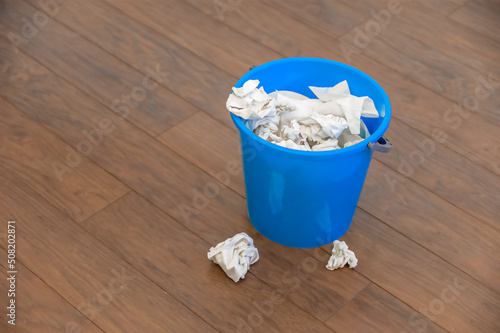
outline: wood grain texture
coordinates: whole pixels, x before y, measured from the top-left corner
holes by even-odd
[[[419,1],[416,1],[423,5],[427,7],[428,12],[436,11],[441,13],[442,14],[446,15],[459,8],[467,2],[467,0],[430,0],[428,1],[423,0]]]
[[[365,28],[374,20],[370,19],[340,38],[340,40],[373,59],[415,81],[458,104],[463,107],[465,114],[474,113],[496,124],[500,124],[500,116],[498,112],[500,105],[500,96],[494,92],[500,88],[499,78],[481,73],[445,55],[438,50],[430,47],[390,26],[386,29],[379,28],[381,32],[373,37],[358,37]]]
[[[167,327],[174,331],[184,330],[206,332],[216,331],[171,296],[167,294],[159,287],[147,279],[138,271],[64,215],[39,196],[11,177],[1,179],[1,220],[15,219],[18,232],[17,257],[49,286],[54,289],[89,319],[105,331],[125,331],[131,327],[140,327],[150,331],[164,331]],[[140,301],[147,294],[147,301]]]
[[[224,126],[219,122],[204,112],[199,112],[176,126],[160,135],[158,139],[168,147],[175,151],[185,158],[215,177],[223,180],[225,184],[239,194],[245,197],[245,191],[239,137],[236,128]]]
[[[500,292],[499,286],[496,282],[500,277],[500,262],[495,254],[500,249],[493,239],[500,238],[500,233],[495,218],[499,214],[497,205],[498,197],[498,177],[480,169],[475,169],[473,164],[456,154],[435,146],[436,152],[423,157],[429,160],[414,168],[412,177],[418,179],[432,190],[430,191],[407,179],[397,172],[378,161],[373,161],[359,203],[359,207],[372,214],[402,233],[486,284],[491,288]],[[237,134],[222,125],[208,116],[200,114],[196,115],[160,136],[160,140],[207,172],[228,181],[224,182],[243,196],[244,192],[237,185],[241,178],[241,172],[232,176],[227,170],[227,161],[239,161]],[[406,154],[415,150],[415,140],[422,140],[422,135],[397,122],[395,127],[407,134],[398,133],[395,140],[403,145],[385,162],[384,155],[380,159],[397,170],[403,153],[406,160]],[[488,225],[432,193],[437,193],[482,216],[486,212],[492,219],[485,219]],[[203,142],[203,153],[196,154],[193,150],[197,142]],[[452,170],[456,164],[461,162],[462,167],[458,171]],[[449,175],[449,179],[440,180],[439,175]],[[179,132],[192,133],[191,139]],[[224,156],[216,152],[225,152]],[[466,183],[478,183],[470,186]]]
[[[457,22],[473,29],[481,34],[499,42],[500,42],[500,36],[496,33],[500,27],[500,6],[497,1],[491,0],[484,1],[470,1],[456,11],[452,13],[449,17]]]
[[[0,97],[0,115],[3,119],[0,125],[0,146],[1,166],[23,179],[33,188],[75,221],[80,222],[106,206],[130,190],[112,176],[86,159],[84,155],[80,154],[13,106],[4,99]],[[72,157],[77,155],[81,160],[77,167],[68,166],[67,158],[69,153]]]
[[[114,57],[60,24],[54,19],[50,18],[47,24],[43,26],[35,36],[19,46],[20,49],[51,69],[59,75],[89,94],[108,107],[148,133],[155,135],[160,133],[196,111],[194,107],[175,94],[158,84],[169,79],[170,68],[166,67],[164,63],[155,61],[141,63],[141,73],[133,69],[127,64],[117,61]],[[0,16],[4,27],[2,34],[7,35],[8,31],[19,33],[23,31],[23,17],[32,17],[37,13],[44,13],[21,1],[6,0],[3,4],[8,5]],[[87,27],[96,26],[99,20],[85,22]],[[64,10],[69,3],[60,6],[60,11]],[[114,23],[120,26],[120,20]],[[64,15],[60,12],[55,17]],[[90,19],[95,16],[85,16]],[[111,32],[114,28],[108,28]]]
[[[19,226],[20,294],[19,331],[192,332],[423,332],[499,332],[500,278],[498,209],[500,164],[498,76],[497,4],[492,0],[400,1],[403,10],[371,37],[368,44],[350,53],[355,36],[391,5],[388,0],[314,1],[255,0],[247,1],[143,0],[70,1],[0,0],[0,108],[2,139],[0,150],[0,220],[15,218]],[[231,87],[250,67],[275,59],[295,56],[312,56],[344,61],[366,72],[385,88],[393,105],[393,120],[387,134],[395,146],[389,155],[375,154],[351,229],[343,238],[360,259],[356,269],[325,270],[332,245],[314,249],[292,249],[274,243],[257,233],[248,220],[238,135],[224,104]],[[218,266],[205,259],[208,248],[244,230],[253,238],[262,256],[239,284],[232,283]],[[64,161],[68,151],[82,161],[63,175],[63,182],[56,182],[51,162]],[[104,134],[88,153],[78,152],[90,132]],[[477,109],[470,113],[462,106],[471,95],[481,99]],[[0,331],[13,331],[1,320]],[[162,73],[152,78],[150,67]],[[6,298],[2,283],[0,300]],[[75,328],[65,326],[74,320]]]
[[[99,128],[102,119],[108,119],[112,130],[105,137],[100,145],[95,147],[88,158],[111,173],[126,184],[136,190],[141,188],[147,192],[149,198],[154,198],[171,212],[183,219],[177,207],[181,202],[190,202],[194,194],[186,185],[185,179],[198,186],[211,182],[213,178],[203,173],[164,146],[117,115],[52,73],[42,66],[20,53],[18,57],[23,66],[6,66],[4,72],[9,74],[2,77],[8,82],[0,93],[27,114],[36,119],[72,146],[76,147],[83,137],[79,130]],[[44,97],[57,101],[52,108],[39,112],[45,105]],[[72,107],[79,112],[68,114],[68,107]],[[148,184],[153,184],[158,190],[152,190]],[[184,189],[183,195],[178,189]],[[136,170],[139,174],[136,175],[132,170]],[[18,93],[21,89],[25,94]]]
[[[393,228],[485,284],[495,291],[500,292],[500,287],[497,282],[500,277],[500,259],[496,255],[500,246],[495,240],[500,237],[500,232],[492,228],[432,193],[410,181],[404,181],[396,172],[377,161],[372,161],[358,206],[386,223]]]
[[[430,191],[488,224],[492,228],[500,230],[500,226],[497,222],[500,215],[500,208],[496,203],[500,202],[500,181],[497,175],[488,171],[474,163],[467,158],[449,149],[425,136],[420,132],[395,119],[387,132],[387,136],[397,143],[388,155],[374,157],[384,164],[399,172],[402,176],[407,177],[420,184]],[[398,177],[398,181],[406,182]]]
[[[298,0],[287,1],[269,0],[264,0],[266,4],[270,5],[282,11],[284,16],[285,13],[333,37],[338,37],[364,20],[368,15],[368,13],[363,13],[355,10],[342,1],[315,0],[305,3]]]
[[[428,332],[447,332],[418,312],[408,306],[375,284],[371,284],[362,291],[333,317],[326,322],[327,325],[339,333],[346,332],[357,332],[361,333],[368,332],[419,332],[423,331]]]
[[[225,27],[220,20],[210,18],[204,15],[195,8],[188,5],[183,1],[173,0],[144,0],[139,3],[133,0],[107,0],[105,1],[120,11],[125,13],[131,18],[140,22],[201,57],[219,65],[221,69],[238,77],[248,70],[250,66],[277,59],[280,56],[268,49],[263,48],[252,40]],[[212,5],[216,4],[211,1],[206,1]]]
[[[382,288],[425,316],[429,320],[450,332],[496,332],[500,326],[500,320],[498,313],[500,306],[500,300],[497,294],[427,250],[417,243],[410,241],[395,230],[362,210],[357,210],[350,230],[342,238],[356,254],[359,261],[356,270]],[[419,330],[426,325],[425,321],[415,325],[408,325],[407,330],[415,328]],[[326,252],[331,251],[331,245],[323,247]]]
[[[500,66],[499,62],[500,58],[500,43],[474,31],[473,29],[454,22],[449,18],[429,10],[424,6],[426,2],[413,2],[407,4],[404,9],[404,14],[400,15],[394,16],[390,24],[387,29],[397,30],[433,48],[439,50],[444,54],[486,75],[491,74],[498,81],[500,74]]]
[[[352,65],[366,72],[380,82],[389,95],[393,106],[393,117],[399,119],[430,137],[437,131],[443,131],[446,136],[445,145],[500,175],[500,142],[496,136],[497,126],[471,112],[466,112],[455,104],[417,83],[389,68],[384,66],[360,53],[351,55],[350,60]],[[292,18],[280,15],[280,11],[259,1],[244,2],[226,15],[223,22],[229,26],[269,47],[287,57],[298,56],[312,56],[328,58],[344,61],[348,60],[342,50],[342,43]],[[216,18],[209,1],[201,3],[191,0],[192,5],[197,5],[203,12]],[[298,37],[296,26],[300,26],[301,43],[291,43]],[[266,32],[266,28],[276,32],[270,36]],[[280,16],[280,20],[274,20],[276,16]]]
[[[367,25],[378,22],[380,31],[387,30],[397,31],[426,45],[441,52],[447,56],[487,76],[491,74],[497,82],[500,75],[499,55],[500,43],[478,33],[472,29],[461,24],[457,24],[438,10],[438,3],[446,3],[442,1],[435,1],[430,11],[428,6],[432,1],[421,1],[403,2],[396,12],[388,12],[387,2],[383,1],[358,0],[349,1],[349,5],[354,7],[360,11],[369,11],[372,16],[359,27],[366,33]],[[460,0],[455,9],[467,2]],[[371,38],[378,38],[379,34],[377,33]],[[352,31],[350,36],[354,36]]]
[[[76,140],[73,124],[83,122],[88,126],[92,126],[92,120],[102,118],[104,113],[117,127],[89,157],[93,161],[182,223],[201,237],[208,240],[213,245],[229,237],[227,232],[216,227],[219,221],[232,221],[233,234],[249,228],[250,225],[246,216],[246,204],[243,198],[221,185],[217,185],[218,181],[183,159],[159,142],[151,139],[148,135],[136,129],[100,105],[96,105],[96,109],[103,109],[100,113],[89,107],[93,102],[80,94],[73,87],[65,85],[55,76],[46,72],[44,85],[36,86],[37,79],[33,77],[27,79],[34,84],[28,86],[33,91],[37,91],[36,95],[57,95],[64,101],[69,95],[73,104],[80,100],[87,105],[84,116],[75,114],[62,126],[55,126],[54,119],[60,118],[63,109],[51,108],[51,114],[46,113],[41,121],[69,142]],[[341,278],[343,287],[344,302],[357,293],[364,280],[361,276],[346,276]],[[207,186],[221,186],[216,197],[204,203],[202,194]],[[26,113],[33,114],[42,101],[33,98],[30,104],[20,105]],[[45,72],[41,66],[22,57],[25,64],[34,68],[31,72]],[[282,250],[281,254],[276,252],[275,257],[279,262],[286,251]],[[20,84],[15,77],[11,77],[10,85]],[[324,311],[335,311],[337,308],[328,308]],[[303,283],[314,289],[314,284]],[[340,306],[344,303],[335,301],[336,306]],[[148,141],[147,145],[140,144]],[[324,316],[329,316],[332,312]]]
[[[310,56],[334,59],[340,59],[341,52],[338,46],[338,40],[331,38],[328,34],[320,32],[300,20],[286,15],[280,10],[260,0],[254,1],[242,1],[238,6],[230,7],[227,10],[221,23],[256,41],[261,45],[273,50],[286,57],[305,56]],[[218,11],[215,11],[212,3],[208,1],[201,2],[194,0],[187,0],[191,5],[214,19],[219,19]],[[297,36],[300,36],[300,43],[297,43]],[[241,73],[234,73],[238,78]],[[236,53],[232,57],[237,57]]]
[[[0,330],[3,332],[71,332],[79,329],[83,332],[104,332],[92,322],[86,319],[81,312],[80,312],[35,275],[21,263],[17,261],[16,306],[17,310],[16,317],[16,326],[11,326],[3,317],[0,323]],[[2,267],[0,274],[2,281],[0,284],[0,290],[2,305],[6,304],[7,294],[9,289],[5,281],[8,276]],[[5,263],[7,256],[5,239],[2,239],[0,254],[3,263]],[[6,229],[6,223],[2,220],[2,230]]]
[[[450,101],[435,93],[423,88],[418,84],[408,80],[405,76],[388,72],[384,75],[380,69],[377,62],[367,57],[359,57],[358,61],[353,61],[354,65],[361,68],[368,74],[376,77],[390,97],[393,110],[394,117],[425,134],[438,144],[436,137],[443,135],[444,139],[442,144],[454,150],[475,163],[488,169],[500,176],[500,140],[495,134],[499,126],[471,112],[467,112],[456,103]]]
[[[177,14],[167,21],[162,11],[154,11],[162,15],[157,24],[164,28],[158,33],[144,26],[105,3],[96,0],[88,2],[67,2],[56,18],[84,37],[125,62],[144,75],[148,74],[146,67],[153,67],[157,66],[169,74],[159,83],[190,103],[208,112],[229,124],[231,120],[225,109],[219,106],[224,105],[230,90],[226,87],[231,87],[235,81],[229,74],[193,53],[190,49],[201,44],[192,42],[187,44],[182,38],[173,40],[168,39],[175,31],[164,24],[178,18]],[[141,11],[148,10],[152,5],[145,2],[139,3],[135,1],[128,3],[120,1],[119,8],[125,10],[130,7],[136,15],[140,15]],[[173,113],[168,107],[168,103],[174,103],[168,95],[163,97],[163,91],[154,89],[154,93],[158,92],[160,97],[165,99],[167,105],[156,109],[156,113],[167,116]],[[215,53],[214,58],[219,60],[218,64],[223,68],[229,63],[236,62],[237,58],[233,57],[229,61],[227,54],[224,58]],[[59,35],[64,32],[69,35],[73,32],[60,25],[55,24],[54,33]],[[195,108],[187,103],[182,103],[179,107],[186,116]],[[88,22],[88,17],[77,14],[86,10],[92,10],[95,22]],[[237,63],[237,71],[240,75],[251,66]],[[213,52],[215,47],[211,46],[210,50],[202,49],[196,49],[203,57]],[[121,77],[122,69],[117,68],[114,72],[114,77]],[[272,60],[261,51],[261,61]],[[192,15],[181,21],[184,26],[187,19],[191,20],[195,19]],[[241,43],[242,39],[232,36],[231,40]],[[128,38],[117,41],[117,36],[126,36]],[[79,37],[77,43],[89,43]],[[53,63],[48,63],[49,68],[59,67]],[[154,17],[148,17],[147,22],[153,22]],[[171,25],[179,28],[176,20]],[[215,21],[215,26],[220,28],[220,23]],[[47,42],[55,48],[54,42]],[[166,33],[167,38],[160,33]],[[148,95],[144,101],[149,101]],[[116,95],[110,94],[113,99]],[[80,18],[75,21],[75,16]],[[180,29],[186,31],[185,27]],[[37,51],[33,49],[32,54]],[[140,79],[135,80],[140,83]]]
[[[442,15],[447,15],[451,13],[459,8],[467,2],[467,0],[425,0],[409,1],[405,1],[395,2],[395,3],[404,8],[405,10],[413,5],[413,3],[418,3],[418,5],[425,9],[429,14],[434,13],[438,13]],[[378,12],[383,9],[387,9],[391,2],[386,0],[377,0],[373,1],[365,0],[350,0],[351,1],[344,1],[350,6],[361,12],[366,12],[371,14],[371,10]]]
[[[295,294],[300,294],[300,298],[308,294],[297,289],[310,289],[316,281],[301,281],[297,275],[293,273],[283,275],[288,265],[294,264],[282,263],[278,267],[271,256],[270,241],[256,237],[255,241],[258,247],[268,251],[261,254],[261,259],[253,265],[244,280],[236,284],[227,278],[221,269],[206,259],[206,253],[215,243],[197,237],[158,209],[135,194],[131,194],[111,205],[104,211],[85,222],[85,228],[98,238],[108,243],[112,249],[124,257],[133,260],[142,272],[168,291],[208,322],[224,331],[235,331],[249,326],[261,331],[316,331],[321,332],[329,330],[311,316],[300,310],[290,299]],[[334,299],[340,299],[349,292],[338,289],[338,294],[329,293],[329,297],[316,293],[303,300],[329,310],[335,303]],[[218,241],[233,235],[236,230],[249,232],[253,237],[257,233],[247,228],[242,228],[237,221],[232,221],[235,227],[228,227],[218,232]],[[278,286],[263,284],[260,279],[261,274],[282,274],[284,278]],[[130,247],[124,242],[131,237],[135,237],[135,247]],[[325,281],[320,289],[324,291],[331,289]],[[288,259],[297,258],[292,251],[288,251]],[[357,288],[362,289],[365,284],[361,282]],[[310,261],[317,262],[313,257],[308,257]],[[298,259],[304,259],[304,255],[298,255]],[[108,241],[111,237],[115,238],[112,242]],[[367,281],[357,278],[359,282]],[[295,253],[301,252],[297,248]]]
[[[495,255],[498,251],[498,244],[493,240],[499,237],[498,231],[485,226],[483,222],[466,215],[460,210],[410,181],[405,181],[393,171],[377,161],[373,161],[365,185],[359,206],[384,221],[393,228],[400,231],[415,241],[415,243],[392,230],[391,237],[396,237],[403,246],[412,248],[418,243],[438,254],[440,258],[429,252],[425,254],[433,257],[440,265],[444,263],[443,258],[469,274],[468,281],[474,281],[470,276],[478,279],[494,290],[498,291],[498,284],[500,265]],[[230,134],[226,133],[226,140],[209,139],[213,136],[222,139],[214,128],[219,123],[209,119],[205,116],[197,115],[163,134],[161,138],[166,140],[165,144],[170,145],[168,138],[176,137],[175,133],[169,133],[183,127],[198,138],[192,141],[201,140],[200,133],[205,133],[203,142],[213,150],[226,152],[226,157],[221,159],[215,154],[211,154],[210,163],[203,158],[193,158],[188,152],[192,149],[192,145],[188,143],[183,154],[194,161],[194,163],[203,165],[207,172],[215,172],[223,166],[231,151],[232,159],[236,159],[238,155],[235,148],[230,149],[227,143]],[[489,289],[481,285],[482,295],[492,301],[497,295]],[[386,175],[399,182],[394,185],[395,192],[391,192],[391,185],[385,180]],[[429,303],[440,294],[434,290],[426,296]],[[419,267],[425,265],[409,256],[406,260]],[[365,260],[376,261],[380,253],[376,252]],[[417,309],[423,305],[408,299],[409,304]],[[412,316],[412,323],[425,323]],[[400,284],[398,292],[404,293],[406,289]],[[494,204],[484,206],[490,209],[496,209]],[[182,152],[182,145],[178,144],[176,149]],[[359,272],[372,279],[364,270]],[[443,327],[451,330],[450,322]],[[370,237],[370,233],[366,231],[364,237]],[[476,303],[467,306],[472,310]],[[435,157],[431,163],[438,163]],[[209,127],[212,131],[203,131]],[[214,162],[217,167],[211,168]],[[431,320],[436,319],[431,315]],[[327,261],[327,257],[321,260]],[[412,275],[407,278],[413,279]],[[443,172],[438,174],[448,174]]]

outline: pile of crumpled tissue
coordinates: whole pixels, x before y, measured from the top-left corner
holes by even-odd
[[[259,258],[259,254],[257,249],[253,244],[253,239],[249,237],[246,233],[242,232],[222,242],[211,248],[207,255],[210,260],[219,265],[234,282],[238,282],[240,278],[244,279],[246,273],[249,269],[250,265],[254,264]]]
[[[349,147],[367,138],[370,134],[361,117],[377,118],[379,115],[372,100],[368,97],[359,97],[351,95],[347,81],[343,81],[332,87],[325,88],[319,87],[309,87],[319,99],[312,99],[297,93],[289,91],[276,91],[267,95],[263,87],[257,88],[260,83],[259,80],[249,80],[240,88],[233,88],[226,104],[227,109],[234,114],[246,120],[247,127],[260,137],[279,146],[300,150],[311,151],[323,151]]]
[[[344,241],[340,241],[336,240],[333,243],[332,255],[329,260],[326,268],[330,270],[334,270],[339,268],[343,268],[347,263],[351,269],[357,266],[358,260],[355,255],[353,251],[349,250],[347,245]]]

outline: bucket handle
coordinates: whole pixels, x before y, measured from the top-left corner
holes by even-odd
[[[371,142],[367,144],[367,147],[376,151],[384,153],[388,153],[391,150],[392,146],[391,142],[386,138],[383,136],[375,143]]]

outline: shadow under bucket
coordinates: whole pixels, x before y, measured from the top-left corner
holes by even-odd
[[[340,238],[350,227],[371,160],[373,150],[388,151],[391,145],[383,136],[389,125],[391,114],[391,106],[388,96],[379,84],[369,76],[356,68],[339,62],[325,59],[305,58],[289,58],[268,62],[249,71],[236,83],[235,87],[241,87],[247,80],[257,79],[268,94],[276,90],[286,90],[296,92],[312,98],[317,98],[307,86],[331,87],[342,81],[347,80],[352,95],[371,97],[380,115],[380,118],[362,118],[371,134],[366,140],[347,148],[329,151],[302,151],[289,149],[270,143],[259,137],[246,127],[241,118],[231,114],[233,120],[240,133],[248,210],[249,218],[255,228],[265,237],[280,244],[292,247],[305,248],[321,246]]]

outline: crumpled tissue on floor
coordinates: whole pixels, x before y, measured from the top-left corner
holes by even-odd
[[[222,242],[211,248],[207,255],[210,260],[219,265],[234,282],[238,282],[239,280],[244,278],[251,265],[255,263],[259,258],[259,254],[257,249],[253,244],[253,239],[248,236],[247,234],[242,232]]]
[[[353,251],[349,250],[347,245],[344,241],[340,241],[336,240],[333,243],[332,255],[329,260],[326,268],[330,270],[334,270],[339,268],[343,268],[347,263],[351,269],[357,266],[358,260],[355,255]]]

